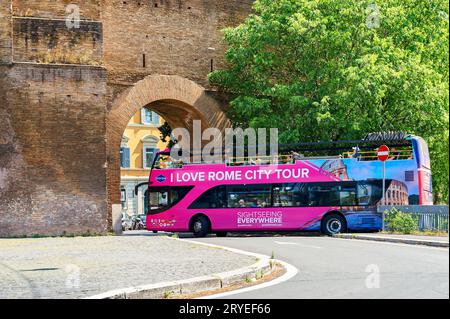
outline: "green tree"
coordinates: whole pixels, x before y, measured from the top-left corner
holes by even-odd
[[[438,202],[448,202],[448,148],[449,62],[448,0],[339,0],[257,0],[254,4],[254,12],[238,27],[224,29],[224,39],[228,46],[226,54],[227,68],[213,72],[209,77],[211,83],[220,89],[234,95],[229,115],[235,125],[255,127],[278,127],[280,134],[280,142],[356,139],[361,138],[365,133],[379,131],[405,131],[424,137],[430,147],[435,190]]]
[[[159,132],[160,130],[160,137],[161,141],[166,142],[167,142],[167,146],[168,148],[172,148],[177,142],[175,138],[174,140],[172,137],[172,129],[168,123],[167,122],[163,122],[165,123],[159,127],[158,128]]]

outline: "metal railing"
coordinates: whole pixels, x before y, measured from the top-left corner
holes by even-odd
[[[449,233],[449,207],[445,205],[434,205],[430,206],[424,205],[409,205],[405,206],[378,206],[378,212],[384,214],[385,211],[395,208],[404,213],[411,214],[414,218],[417,223],[418,230],[423,232],[426,231],[445,232]]]
[[[377,160],[378,156],[377,157],[377,152],[378,151],[375,150],[371,151],[360,151],[356,154],[353,152],[344,152],[343,155],[344,158],[358,158],[359,160],[363,160],[368,161]],[[413,158],[413,154],[412,149],[403,150],[394,150],[390,152],[390,155],[389,160],[414,159]]]
[[[427,230],[443,232],[448,232],[449,230],[449,226],[448,222],[449,222],[448,214],[440,214],[424,213],[420,214],[414,214],[414,216],[417,217],[418,226],[420,231],[427,231]]]

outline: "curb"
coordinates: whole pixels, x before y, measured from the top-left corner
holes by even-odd
[[[348,234],[337,234],[332,236],[336,238],[347,239],[356,239],[374,241],[387,242],[407,244],[414,245],[422,245],[436,247],[449,247],[449,242],[437,241],[431,240],[413,239],[409,238],[391,237],[372,236],[368,235]]]
[[[227,287],[235,284],[258,280],[272,273],[275,260],[267,256],[226,247],[210,244],[194,241],[168,237],[174,240],[179,240],[193,244],[197,244],[226,250],[232,252],[254,257],[258,259],[256,263],[239,269],[210,275],[175,281],[158,283],[138,286],[114,290],[88,297],[83,299],[166,299],[172,296],[210,291]]]

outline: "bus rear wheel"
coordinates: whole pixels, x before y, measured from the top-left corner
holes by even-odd
[[[208,218],[204,216],[198,216],[193,219],[192,224],[192,230],[195,237],[204,237],[209,233],[210,229],[210,222]]]
[[[336,214],[331,214],[324,217],[321,224],[321,229],[322,233],[330,236],[336,234],[346,232],[347,228],[346,222],[345,218],[340,215]]]

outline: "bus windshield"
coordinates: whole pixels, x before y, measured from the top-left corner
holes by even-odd
[[[176,204],[187,195],[187,194],[193,187],[149,187],[148,192],[149,208],[147,213],[150,214],[158,213],[166,210],[170,208]]]
[[[153,168],[158,169],[180,168],[183,166],[183,162],[174,158],[169,155],[164,153],[165,154],[158,154],[156,158],[154,163]]]

